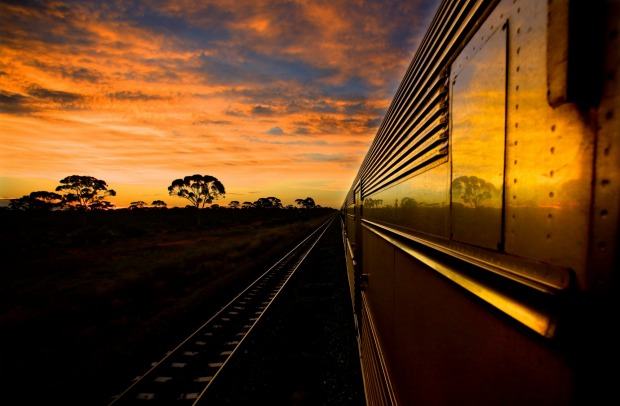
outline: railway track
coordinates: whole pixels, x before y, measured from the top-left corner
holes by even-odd
[[[173,404],[186,405],[197,405],[218,375],[278,295],[287,282],[333,221],[333,217],[321,225],[306,238],[271,267],[175,348],[166,354],[164,358],[154,363],[146,373],[139,377],[124,391],[113,398],[109,405],[169,405]]]

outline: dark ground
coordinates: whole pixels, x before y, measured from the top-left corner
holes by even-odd
[[[0,211],[0,254],[4,267],[0,273],[0,327],[4,345],[0,351],[0,404],[18,405],[47,404],[105,406],[137,376],[189,335],[220,307],[297,243],[290,235],[304,235],[336,211],[205,211],[202,226],[196,226],[194,213],[183,210],[163,210],[92,212],[86,217],[74,212],[37,213]],[[257,327],[240,352],[246,352],[229,373],[216,380],[213,404],[255,404],[258,399],[270,404],[360,404],[363,396],[339,224],[335,222],[321,242],[290,281],[291,292],[281,294],[264,318],[264,326]]]
[[[336,219],[328,231],[289,281],[285,290],[279,295],[258,324],[237,351],[242,356],[234,357],[226,369],[213,382],[208,395],[201,404],[210,405],[248,405],[253,404],[288,405],[365,405],[365,401],[351,306],[339,223]]]

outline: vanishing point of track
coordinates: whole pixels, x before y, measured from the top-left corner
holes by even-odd
[[[301,263],[316,244],[332,222],[333,218],[325,222],[213,316],[179,345],[168,353],[161,361],[154,363],[150,370],[138,378],[124,391],[113,398],[110,405],[131,405],[135,404],[158,405],[180,404],[185,405],[196,405],[208,390],[211,384],[253,328]]]

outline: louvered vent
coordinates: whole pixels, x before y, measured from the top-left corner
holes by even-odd
[[[408,178],[448,161],[449,147],[449,73],[448,68],[455,56],[467,41],[478,21],[482,21],[498,1],[485,2],[464,0],[456,0],[443,2],[405,75],[355,179],[354,185],[361,181],[363,198]]]
[[[376,190],[412,175],[426,170],[448,160],[448,74],[444,71],[428,89],[424,97],[412,101],[402,119],[403,121],[388,148],[381,150],[382,160],[381,167],[373,171],[371,175],[365,177],[364,196]]]

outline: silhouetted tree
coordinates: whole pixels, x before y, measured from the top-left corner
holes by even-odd
[[[111,209],[115,207],[115,205],[110,202],[106,201],[99,201],[94,203],[89,207],[94,210],[106,210]]]
[[[272,208],[280,209],[283,207],[280,199],[279,199],[275,197],[269,197],[265,198],[260,198],[256,201],[254,203],[254,207],[259,208],[273,209]]]
[[[108,187],[105,181],[97,179],[91,176],[85,176],[73,175],[65,178],[60,181],[61,185],[56,188],[56,192],[66,192],[64,195],[64,201],[66,206],[82,210],[101,209],[107,209],[115,206],[104,199],[109,196],[116,196],[116,192]]]
[[[63,203],[63,199],[61,195],[53,192],[41,191],[33,192],[18,199],[10,199],[9,208],[16,210],[36,210],[49,211],[57,208],[61,208]]]
[[[248,201],[247,201],[243,203],[242,208],[245,209],[253,208],[255,207],[253,203]]]
[[[151,205],[156,208],[167,208],[167,204],[164,201],[160,200],[154,200]]]
[[[186,199],[190,201],[195,208],[204,208],[207,204],[211,204],[213,200],[225,195],[225,189],[222,183],[216,178],[212,176],[196,174],[192,176],[187,176],[182,179],[175,179],[168,188],[170,196],[178,196]]]
[[[182,179],[175,179],[168,188],[170,196],[178,196],[187,199],[192,203],[191,207],[198,209],[203,209],[207,204],[211,204],[213,200],[225,195],[225,187],[218,179],[210,175],[204,175],[196,174],[191,176],[187,176]],[[197,224],[201,224],[200,210],[198,210],[197,217]]]
[[[131,210],[143,208],[147,205],[146,204],[144,201],[134,201],[136,202],[131,202],[129,207],[127,207]]]
[[[310,197],[305,198],[307,199],[296,199],[295,201],[298,206],[302,208],[309,209],[315,208],[316,206],[315,201]]]
[[[231,201],[228,206],[231,208],[235,209],[239,208],[240,204],[239,201]]]
[[[27,210],[30,208],[29,203],[30,200],[28,195],[24,195],[23,197],[14,199],[10,199],[8,207],[13,210]]]
[[[458,196],[464,203],[469,205],[473,208],[479,207],[481,202],[485,199],[489,199],[496,193],[496,189],[494,185],[482,179],[475,176],[462,176],[454,179],[452,182],[452,192],[453,196]]]

